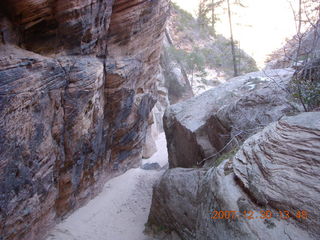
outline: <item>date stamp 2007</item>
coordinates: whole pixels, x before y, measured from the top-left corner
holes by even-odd
[[[211,219],[216,220],[233,220],[240,219],[251,220],[255,220],[262,219],[260,220],[276,218],[282,220],[287,220],[292,218],[297,219],[305,220],[308,219],[308,212],[304,210],[300,210],[293,213],[289,211],[284,210],[280,210],[273,212],[269,210],[251,211],[242,211],[244,212],[236,211],[229,211],[213,210],[215,211],[210,211],[210,215]]]

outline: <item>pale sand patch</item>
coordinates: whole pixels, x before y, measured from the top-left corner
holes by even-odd
[[[104,187],[102,192],[85,206],[77,210],[65,220],[56,226],[50,233],[47,240],[146,240],[150,238],[143,233],[150,209],[152,196],[152,186],[155,181],[160,178],[164,171],[148,171],[138,168],[129,170],[124,174],[109,181]],[[158,162],[162,168],[168,163],[168,158],[165,135],[161,133],[157,141],[157,147],[158,151],[151,159],[143,160],[143,164]]]

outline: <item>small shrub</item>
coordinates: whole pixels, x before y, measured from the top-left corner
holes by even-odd
[[[232,157],[238,152],[239,149],[240,148],[236,147],[234,148],[230,151],[221,155],[220,157],[215,160],[215,166],[218,167],[224,160],[229,159]]]
[[[300,102],[303,106],[303,107],[306,112],[311,111],[320,107],[320,59],[317,59],[303,65],[300,69],[296,71],[293,77],[290,88],[291,88],[292,96]]]

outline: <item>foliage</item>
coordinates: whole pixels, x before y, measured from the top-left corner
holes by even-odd
[[[217,10],[218,8],[222,8],[222,4],[226,1],[224,0],[200,0],[198,10],[198,21],[201,27],[202,26],[207,26],[211,25],[211,27],[210,29],[213,36],[215,36],[215,23],[220,20]]]
[[[292,64],[296,71],[293,77],[291,85],[292,96],[299,100],[305,111],[311,111],[320,107],[320,59],[318,55],[319,43],[320,36],[319,32],[320,26],[320,5],[318,1],[312,0],[299,0],[298,11],[293,10],[296,22],[297,32],[296,36],[294,37],[295,47],[291,57]],[[305,46],[309,46],[306,49]]]
[[[205,67],[206,65],[206,59],[202,52],[202,50],[198,48],[194,48],[191,52],[184,51],[186,50],[177,49],[172,46],[168,48],[168,50],[169,54],[175,58],[178,62],[180,62],[187,73],[192,75],[192,81],[195,74],[197,74],[197,76],[205,77],[206,75]]]
[[[319,109],[320,105],[320,23],[320,5],[319,0],[299,0],[298,2],[294,0],[288,0],[288,2],[291,6],[296,24],[297,33],[293,38],[288,40],[283,48],[275,51],[269,57],[267,62],[271,62],[270,67],[277,68],[292,67],[296,70],[288,90],[296,100],[300,102],[304,109],[304,111],[312,111],[315,109]]]
[[[214,68],[225,72],[229,75],[233,75],[233,61],[232,54],[230,46],[230,42],[231,41],[220,35],[219,34],[213,43],[207,47],[202,49],[203,54],[204,54],[209,68]],[[237,59],[241,61],[238,63],[238,67],[239,73],[243,74],[255,71],[258,71],[255,60],[252,58],[242,50],[236,47],[236,53]]]
[[[209,7],[208,9],[207,4],[208,0],[200,0],[198,8],[198,22],[200,26],[204,26],[209,24],[210,21],[207,15],[209,10]]]
[[[216,35],[213,39],[211,26],[207,25],[200,27],[198,21],[190,14],[175,4],[172,4],[173,11],[176,13],[175,18],[174,25],[179,32],[180,37],[183,39],[180,41],[187,45],[186,50],[176,48],[172,46],[167,49],[170,55],[179,61],[183,66],[188,74],[192,76],[192,71],[196,77],[196,75],[201,75],[200,78],[205,78],[206,69],[213,69],[219,72],[223,72],[228,77],[233,75],[233,62],[231,48],[231,41],[220,35]],[[243,74],[254,71],[259,71],[253,58],[247,54],[237,46],[235,48],[238,61],[238,70],[240,74]]]
[[[214,42],[209,45],[202,48],[195,48],[190,52],[180,49],[178,49],[172,46],[168,48],[169,53],[176,59],[181,62],[183,66],[186,70],[188,74],[192,74],[192,72],[200,72],[197,74],[202,74],[205,78],[205,68],[216,69],[224,72],[231,76],[233,73],[232,66],[233,66],[231,49],[227,46],[230,46],[230,41],[222,36],[218,36],[215,42]],[[254,60],[254,59],[247,55],[245,52],[238,48],[236,48],[237,53],[238,57],[242,59],[239,68],[239,72],[243,74],[255,71],[258,71],[258,69]]]
[[[296,71],[293,78],[291,85],[291,89],[293,97],[300,101],[303,106],[305,111],[311,111],[320,107],[320,59],[318,59],[304,64],[301,69]]]
[[[174,10],[178,13],[177,16],[178,17],[177,22],[178,26],[177,26],[180,31],[188,30],[189,29],[193,29],[197,27],[197,24],[194,19],[192,15],[188,12],[180,8],[177,4],[173,3],[172,2],[172,6]]]
[[[205,70],[205,68],[204,68],[206,64],[205,65],[206,60],[200,48],[194,48],[193,51],[187,54],[187,60],[186,58],[187,68],[192,73],[196,71],[199,72],[204,72]]]
[[[239,149],[239,147],[234,147],[232,150],[223,154],[218,158],[215,161],[215,166],[218,167],[224,160],[232,158],[237,153]]]

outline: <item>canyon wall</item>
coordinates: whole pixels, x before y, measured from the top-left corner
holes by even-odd
[[[26,239],[30,240],[43,238],[47,231],[54,223],[85,203],[99,192],[103,183],[112,177],[138,164],[141,157],[151,111],[157,99],[156,78],[159,73],[159,62],[164,30],[169,6],[167,0],[102,0],[98,1],[78,0],[69,1],[51,0],[33,0],[21,1],[8,0],[0,2],[0,181],[0,240]]]

